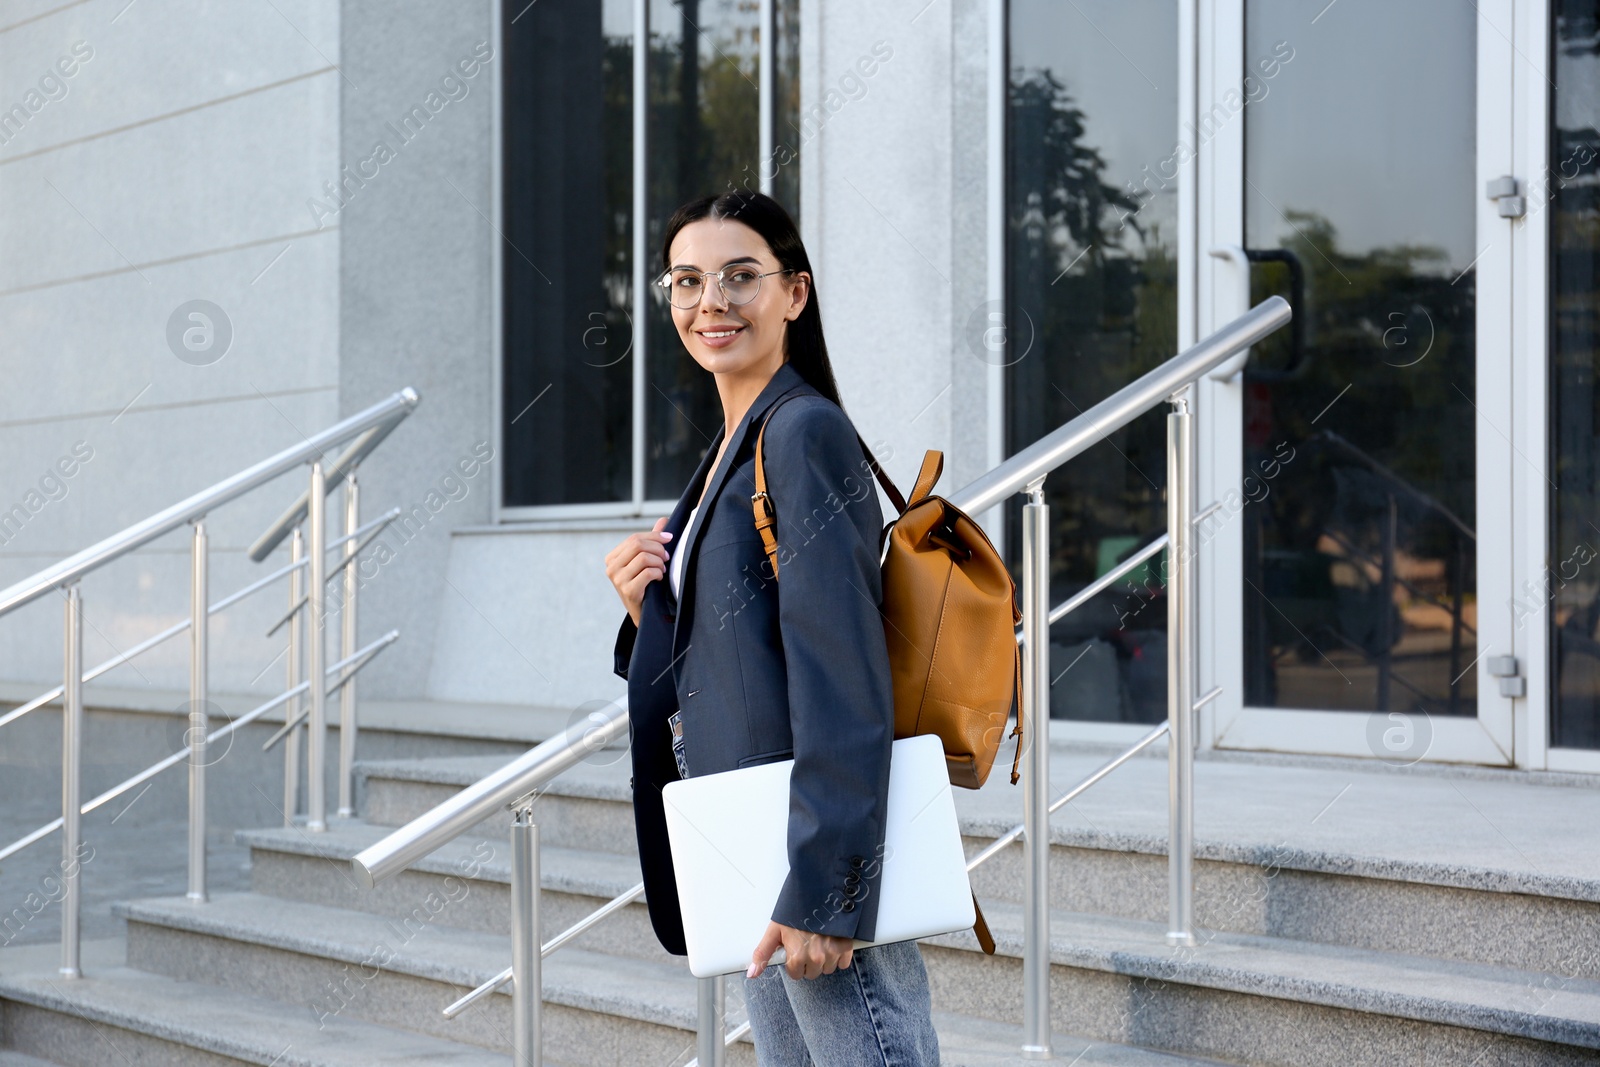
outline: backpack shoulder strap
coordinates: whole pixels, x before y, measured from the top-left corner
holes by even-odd
[[[755,475],[756,493],[752,495],[755,525],[759,533],[775,579],[778,575],[777,542],[774,529],[776,518],[771,499],[768,495],[764,466],[763,443],[766,424],[780,406],[796,396],[805,395],[796,393],[778,399],[763,419],[757,438],[755,449]],[[899,514],[903,514],[907,507],[906,501],[858,433],[857,440],[875,475]],[[924,474],[928,467],[925,461]]]
[[[912,507],[918,504],[930,494],[934,485],[942,473],[943,463],[942,451],[929,449],[926,453],[909,502]]]

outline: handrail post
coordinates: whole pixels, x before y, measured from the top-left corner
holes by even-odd
[[[539,906],[539,833],[531,813],[532,796],[517,805],[510,834],[511,860],[513,1003],[513,1062],[516,1067],[542,1067],[541,1011],[542,1007],[542,963]]]
[[[190,702],[186,738],[189,749],[188,898],[191,902],[204,903],[208,898],[206,884],[206,770],[209,726],[207,714],[209,606],[208,583],[208,538],[204,518],[192,521],[191,626]]]
[[[724,1067],[726,1060],[725,1022],[726,1012],[726,987],[723,975],[698,979],[697,1067]]]
[[[357,647],[357,565],[352,558],[357,552],[356,532],[359,527],[359,491],[355,471],[354,467],[344,476],[345,529],[345,560],[343,572],[343,603],[341,609],[341,659],[349,659]],[[355,694],[356,682],[348,668],[340,696],[339,817],[355,817],[353,767],[358,726]]]
[[[1167,423],[1168,462],[1167,466],[1168,556],[1167,592],[1169,749],[1169,917],[1168,944],[1195,945],[1193,929],[1193,772],[1196,689],[1195,666],[1196,590],[1193,547],[1194,429],[1191,405],[1196,390],[1192,383],[1172,394]]]
[[[1050,964],[1049,951],[1049,626],[1049,505],[1044,501],[1043,477],[1025,487],[1029,501],[1024,505],[1022,518],[1024,666],[1021,712],[1026,718],[1024,736],[1030,745],[1024,771],[1024,838],[1027,850],[1027,874],[1024,895],[1024,1031],[1021,1055],[1032,1060],[1052,1057],[1049,1003]]]
[[[325,761],[326,733],[325,629],[324,624],[326,568],[325,475],[322,460],[311,461],[308,500],[308,561],[306,614],[308,675],[311,681],[308,694],[309,703],[307,757],[307,831],[326,832]]]
[[[304,568],[295,567],[289,574],[289,603],[292,613],[288,621],[287,688],[292,690],[302,682],[302,613],[298,608],[303,595]],[[301,754],[300,743],[302,730],[298,727],[289,731],[285,739],[284,794],[283,810],[285,826],[292,826],[299,807],[299,789]],[[297,525],[292,531],[290,551],[291,563],[298,563],[304,558],[305,542],[303,528]],[[285,722],[294,722],[300,711],[300,696],[294,696],[285,705]]]
[[[62,743],[63,774],[62,779],[62,871],[64,886],[61,921],[62,948],[60,974],[68,978],[81,978],[80,957],[81,867],[79,860],[80,844],[82,735],[84,714],[82,699],[82,604],[80,582],[73,582],[66,590]]]

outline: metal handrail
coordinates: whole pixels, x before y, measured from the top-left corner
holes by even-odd
[[[1111,759],[1072,788],[1050,803],[1046,811],[1052,814],[1081,795],[1131,758],[1168,734],[1171,724],[1164,721],[1130,747]],[[1025,831],[1025,823],[1018,823],[1004,834],[994,840],[967,863],[969,873],[1010,844],[1022,837]],[[1193,705],[1193,710],[1197,710],[1221,694],[1221,687],[1215,687]]]
[[[0,617],[58,588],[72,584],[87,574],[192,521],[299,466],[354,435],[381,426],[396,424],[413,410],[420,398],[408,387],[331,428],[223,480],[0,591]]]
[[[358,652],[339,662],[335,667],[348,667],[335,684],[324,689],[324,695],[332,695],[343,690],[352,683],[356,675],[381,648],[375,642],[363,652]],[[267,751],[308,717],[311,709],[307,708],[295,714],[288,716],[284,726],[262,745],[262,750]],[[390,631],[388,641],[398,637],[398,631]]]
[[[354,678],[367,660],[399,635],[394,632],[362,653],[356,652],[354,559],[359,551],[359,513],[355,466],[414,409],[420,397],[408,387],[296,445],[283,450],[0,590],[0,617],[59,589],[65,600],[63,683],[59,691],[62,716],[62,801],[60,822],[36,831],[5,849],[8,856],[59,827],[66,874],[62,899],[60,976],[81,978],[81,874],[75,864],[81,842],[82,749],[84,732],[83,577],[188,523],[190,530],[190,582],[187,626],[173,626],[89,672],[91,678],[186,630],[189,636],[188,899],[197,904],[206,903],[206,790],[208,744],[275,705],[309,693],[308,831],[326,830],[322,767],[326,728],[324,679],[327,672],[323,625],[325,619],[327,450],[349,443],[336,461],[338,478],[345,483],[344,559],[333,571],[344,575],[345,599],[337,690],[345,710],[341,725],[341,801],[352,795],[349,770],[354,761]],[[293,685],[275,701],[213,733],[208,722],[210,615],[287,573],[293,600],[298,594],[301,565],[315,594],[309,599],[307,674],[316,684]],[[303,464],[309,467],[309,487],[302,496],[310,541],[307,552],[297,524],[291,565],[213,606],[210,597],[210,513]],[[0,725],[14,720],[51,700],[48,694],[6,714]],[[179,752],[134,777],[144,781],[184,758]],[[286,794],[298,769],[296,744],[285,761]],[[297,671],[298,611],[291,629],[290,668]],[[95,801],[101,804],[131,785],[126,783]]]
[[[325,555],[337,549],[350,546],[338,563],[324,571],[324,586],[354,564],[360,552],[397,518],[403,513],[401,508],[393,507],[386,513],[357,528],[354,532],[330,543],[325,549]],[[270,637],[290,621],[309,604],[309,598],[305,596],[293,597],[294,605],[266,631],[266,636]],[[291,563],[273,574],[280,575],[296,569],[309,567],[309,561],[304,559]],[[364,534],[370,534],[364,538],[360,536]]]
[[[185,619],[111,657],[82,674],[81,681],[86,683],[133,659],[137,656],[190,629],[194,619]],[[307,561],[303,559],[283,566],[252,582],[231,594],[209,605],[207,615],[214,615],[273,583],[278,579],[307,566]],[[65,686],[59,685],[0,716],[0,728],[61,697]],[[401,508],[394,509],[364,525],[353,534],[330,542],[327,551],[331,552],[373,528],[385,526],[401,513]]]
[[[642,896],[644,891],[644,883],[640,882],[599,907],[541,946],[540,955],[546,957],[606,917]],[[473,990],[442,1010],[442,1015],[452,1019],[473,1003],[502,986],[514,977],[514,968],[508,966],[501,973],[481,984]]]
[[[951,502],[969,514],[979,514],[1017,493],[1152,408],[1183,387],[1199,380],[1242,348],[1246,348],[1290,321],[1290,304],[1280,296],[1270,296],[1222,328],[1147,373],[990,470],[948,498]]]
[[[86,815],[181,761],[191,753],[188,746],[162,759],[82,805],[79,813]],[[241,727],[250,724],[266,713],[309,689],[310,681],[302,681],[206,736],[208,744],[227,736]],[[325,673],[325,678],[333,677],[348,667],[353,671],[360,670],[376,653],[394,642],[399,636],[398,630],[392,630],[351,656],[331,666]],[[0,849],[0,860],[4,860],[60,828],[65,820],[61,816]],[[344,684],[346,679],[341,677],[327,691],[334,692]]]
[[[349,473],[386,438],[403,418],[403,416],[377,425],[367,430],[330,464],[325,473],[324,493],[330,493],[343,482]],[[252,561],[259,562],[267,557],[293,528],[299,525],[308,516],[310,490],[306,489],[297,499],[257,540],[247,553]],[[414,407],[417,399],[414,391],[408,388],[394,396],[411,395],[410,407]]]
[[[1169,542],[1169,536],[1164,533],[1156,537],[1075,594],[1050,610],[1048,621],[1053,624],[1085,604],[1120,578],[1136,569],[1147,560],[1162,551]],[[1195,515],[1190,525],[1197,526],[1223,506],[1220,502]],[[1019,644],[1023,641],[1023,626],[1020,622],[1015,629],[1016,638]]]

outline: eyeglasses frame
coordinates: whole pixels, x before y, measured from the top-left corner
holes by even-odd
[[[666,270],[657,278],[656,285],[663,290],[667,297],[669,305],[680,310],[690,310],[698,305],[704,298],[704,291],[692,306],[682,307],[673,302],[671,292],[671,277],[674,271],[687,271],[698,275],[704,285],[704,278],[716,276],[719,293],[730,306],[742,306],[754,301],[759,294],[761,279],[774,274],[784,274],[797,272],[798,268],[788,268],[757,274],[757,290],[750,298],[744,301],[733,301],[724,285],[722,275],[728,271],[735,270],[741,267],[748,268],[749,264],[736,264],[714,271],[692,271],[688,268],[673,268]]]

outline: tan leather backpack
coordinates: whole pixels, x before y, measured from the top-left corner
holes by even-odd
[[[862,440],[862,450],[899,515],[884,526],[880,539],[883,610],[894,697],[895,739],[933,732],[943,740],[951,784],[975,790],[988,778],[1013,708],[1018,718],[1011,735],[1019,738],[1010,783],[1016,785],[1021,751],[1021,651],[1014,632],[1022,617],[1014,581],[983,529],[956,506],[930,492],[942,472],[943,452],[928,449],[909,502],[904,499]],[[776,579],[778,572],[775,508],[783,505],[768,496],[762,454],[765,420],[755,450],[754,518]]]

